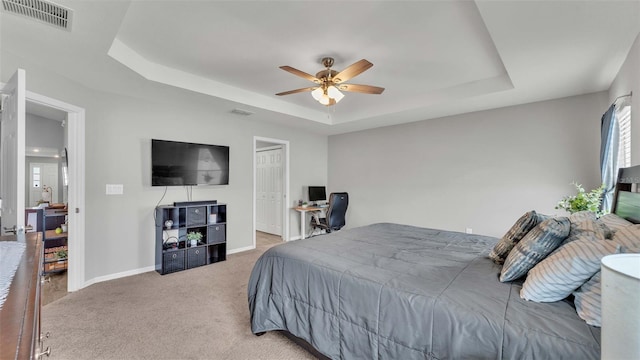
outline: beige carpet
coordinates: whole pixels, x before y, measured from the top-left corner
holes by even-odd
[[[316,358],[279,333],[271,332],[259,337],[252,334],[250,330],[247,296],[247,284],[253,264],[266,249],[281,242],[277,237],[260,234],[257,249],[228,256],[226,261],[163,276],[155,272],[151,272],[97,284],[67,295],[44,306],[42,314],[42,331],[50,333],[50,338],[45,340],[45,346],[51,346],[51,359],[306,359]]]
[[[42,306],[46,305],[63,297],[67,295],[67,285],[68,279],[67,272],[66,271],[59,273],[52,273],[45,276],[47,281],[41,286]]]

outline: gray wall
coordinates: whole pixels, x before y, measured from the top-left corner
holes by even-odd
[[[351,227],[377,222],[392,222],[459,231],[472,228],[474,233],[502,236],[511,224],[526,211],[533,209],[549,214],[559,212],[553,208],[562,197],[574,192],[571,182],[576,181],[590,188],[599,186],[599,146],[600,118],[607,105],[608,96],[607,92],[503,108],[329,137],[329,186],[331,191],[347,191],[351,195],[346,226]]]
[[[150,187],[150,139],[154,138],[225,145],[230,146],[230,186],[193,187],[193,200],[217,199],[228,204],[228,251],[252,247],[253,181],[253,136],[289,140],[291,151],[291,199],[301,198],[303,186],[312,183],[326,182],[327,165],[327,137],[309,133],[290,127],[275,125],[255,117],[240,117],[228,113],[233,108],[222,108],[212,98],[146,81],[131,72],[128,84],[120,84],[120,91],[133,93],[129,95],[99,91],[85,87],[69,79],[57,75],[25,58],[17,57],[14,53],[3,52],[1,81],[6,82],[18,66],[27,70],[27,89],[86,109],[86,196],[85,281],[153,266],[154,262],[154,208],[158,203],[165,204],[188,200],[184,187],[170,187],[163,199],[165,187]],[[105,195],[105,184],[124,184],[124,195]],[[290,211],[290,233],[292,237],[299,236],[299,215]]]
[[[64,148],[65,140],[65,129],[60,121],[49,119],[37,115],[26,113],[26,137],[25,141],[27,147],[42,147],[58,149],[59,155]],[[26,199],[25,203],[27,207],[35,205],[29,203],[30,174],[29,173],[31,163],[53,163],[58,164],[58,183],[57,187],[58,191],[57,198],[57,202],[66,202],[62,176],[62,158],[44,157],[35,157],[27,156],[25,163],[26,174],[25,179],[27,192],[26,190],[25,195]]]
[[[64,128],[61,122],[36,115],[27,113],[26,116],[26,146],[55,148],[61,151],[64,147]]]
[[[536,209],[550,214],[560,197],[574,192],[570,183],[575,180],[590,188],[599,185],[598,157],[600,116],[608,106],[611,98],[631,90],[640,95],[640,46],[637,39],[628,58],[609,92],[486,111],[331,137],[319,136],[289,127],[264,122],[254,116],[246,118],[231,115],[211,98],[147,81],[130,72],[126,83],[109,84],[114,92],[98,91],[56,74],[49,69],[3,49],[1,56],[0,81],[6,82],[18,66],[27,70],[28,90],[86,108],[86,254],[86,282],[97,277],[153,266],[153,209],[158,202],[165,203],[187,199],[184,188],[170,188],[162,201],[164,189],[149,187],[150,139],[157,138],[228,145],[231,149],[231,182],[230,186],[194,188],[194,199],[216,199],[229,203],[229,250],[251,246],[253,136],[289,140],[291,147],[291,200],[302,198],[304,185],[328,183],[328,191],[347,191],[352,195],[347,220],[348,228],[382,220],[462,231],[469,226],[477,233],[499,236],[526,210]],[[633,119],[632,162],[639,165],[640,128]],[[105,196],[106,183],[124,183],[124,196]],[[290,232],[292,237],[299,236],[299,216],[291,212]],[[635,101],[632,113],[640,113]]]

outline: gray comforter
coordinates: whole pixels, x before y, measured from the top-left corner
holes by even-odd
[[[595,359],[600,356],[599,329],[588,325],[578,317],[571,303],[567,301],[543,304],[528,302],[519,298],[520,283],[499,283],[498,278],[500,267],[486,257],[496,242],[496,238],[394,224],[374,224],[309,239],[287,243],[269,249],[256,263],[249,281],[248,293],[252,332],[257,333],[273,330],[285,330],[305,340],[320,352],[333,359],[550,359]]]

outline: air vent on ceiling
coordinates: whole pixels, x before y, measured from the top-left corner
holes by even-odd
[[[54,26],[63,29],[70,31],[71,30],[72,10],[48,1],[38,0],[2,0],[4,10],[40,21]]]
[[[231,111],[231,113],[244,116],[248,116],[253,114],[252,112],[245,110],[236,108]]]

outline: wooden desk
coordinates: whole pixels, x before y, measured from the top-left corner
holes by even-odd
[[[307,219],[306,214],[309,212],[317,212],[322,211],[326,208],[324,208],[309,206],[305,207],[299,206],[294,208],[294,210],[298,211],[300,213],[301,221],[301,239],[305,239],[306,237],[306,225]]]
[[[41,352],[40,329],[40,311],[41,307],[40,286],[43,256],[42,243],[42,233],[26,233],[26,248],[19,266],[12,280],[8,295],[0,312],[0,359],[38,359]],[[16,235],[0,236],[0,241],[16,241]]]

